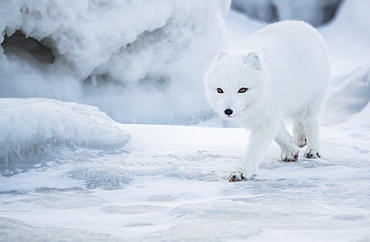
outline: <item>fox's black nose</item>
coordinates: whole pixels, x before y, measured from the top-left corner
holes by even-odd
[[[229,116],[232,115],[233,111],[234,110],[228,109],[227,108],[224,112],[225,114]]]

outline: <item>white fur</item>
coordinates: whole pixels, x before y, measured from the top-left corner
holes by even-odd
[[[294,21],[284,21],[277,23],[271,24],[245,38],[240,47],[234,50],[222,50],[212,63],[205,77],[206,95],[209,102],[214,109],[220,116],[234,121],[240,126],[251,130],[250,138],[245,156],[239,169],[230,175],[229,180],[236,181],[246,178],[251,178],[256,172],[262,159],[262,155],[273,139],[281,146],[281,158],[285,161],[295,161],[298,157],[299,147],[307,146],[305,156],[309,158],[320,158],[319,129],[319,117],[330,76],[330,70],[326,47],[321,35],[312,27],[304,22]],[[292,117],[294,122],[293,129],[294,138],[289,134],[283,122],[286,117]],[[238,93],[238,90],[243,87],[249,89],[244,93]],[[223,93],[218,93],[217,88],[222,88]],[[226,109],[228,114],[232,111],[230,116],[225,114]]]

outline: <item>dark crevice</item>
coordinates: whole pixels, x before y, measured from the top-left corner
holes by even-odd
[[[15,55],[24,58],[31,57],[41,63],[48,64],[52,64],[55,60],[55,56],[51,48],[47,47],[43,42],[30,37],[26,37],[26,35],[20,31],[16,31],[13,35],[9,36],[4,36],[4,41],[0,44],[4,50],[5,55]]]

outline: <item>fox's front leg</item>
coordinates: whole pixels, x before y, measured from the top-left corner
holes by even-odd
[[[243,159],[240,167],[235,171],[231,173],[228,179],[230,182],[234,182],[252,178],[256,173],[262,160],[264,153],[269,146],[271,142],[272,142],[276,132],[276,127],[267,127],[263,126],[265,127],[260,127],[251,131],[249,143],[248,144],[246,153]]]

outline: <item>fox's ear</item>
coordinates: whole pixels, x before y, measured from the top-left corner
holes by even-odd
[[[248,64],[249,65],[254,69],[256,70],[260,69],[260,60],[258,54],[255,52],[251,52],[246,56],[244,58],[244,63]]]
[[[218,53],[217,57],[217,61],[219,61],[229,55],[229,54],[226,50],[222,50]]]

